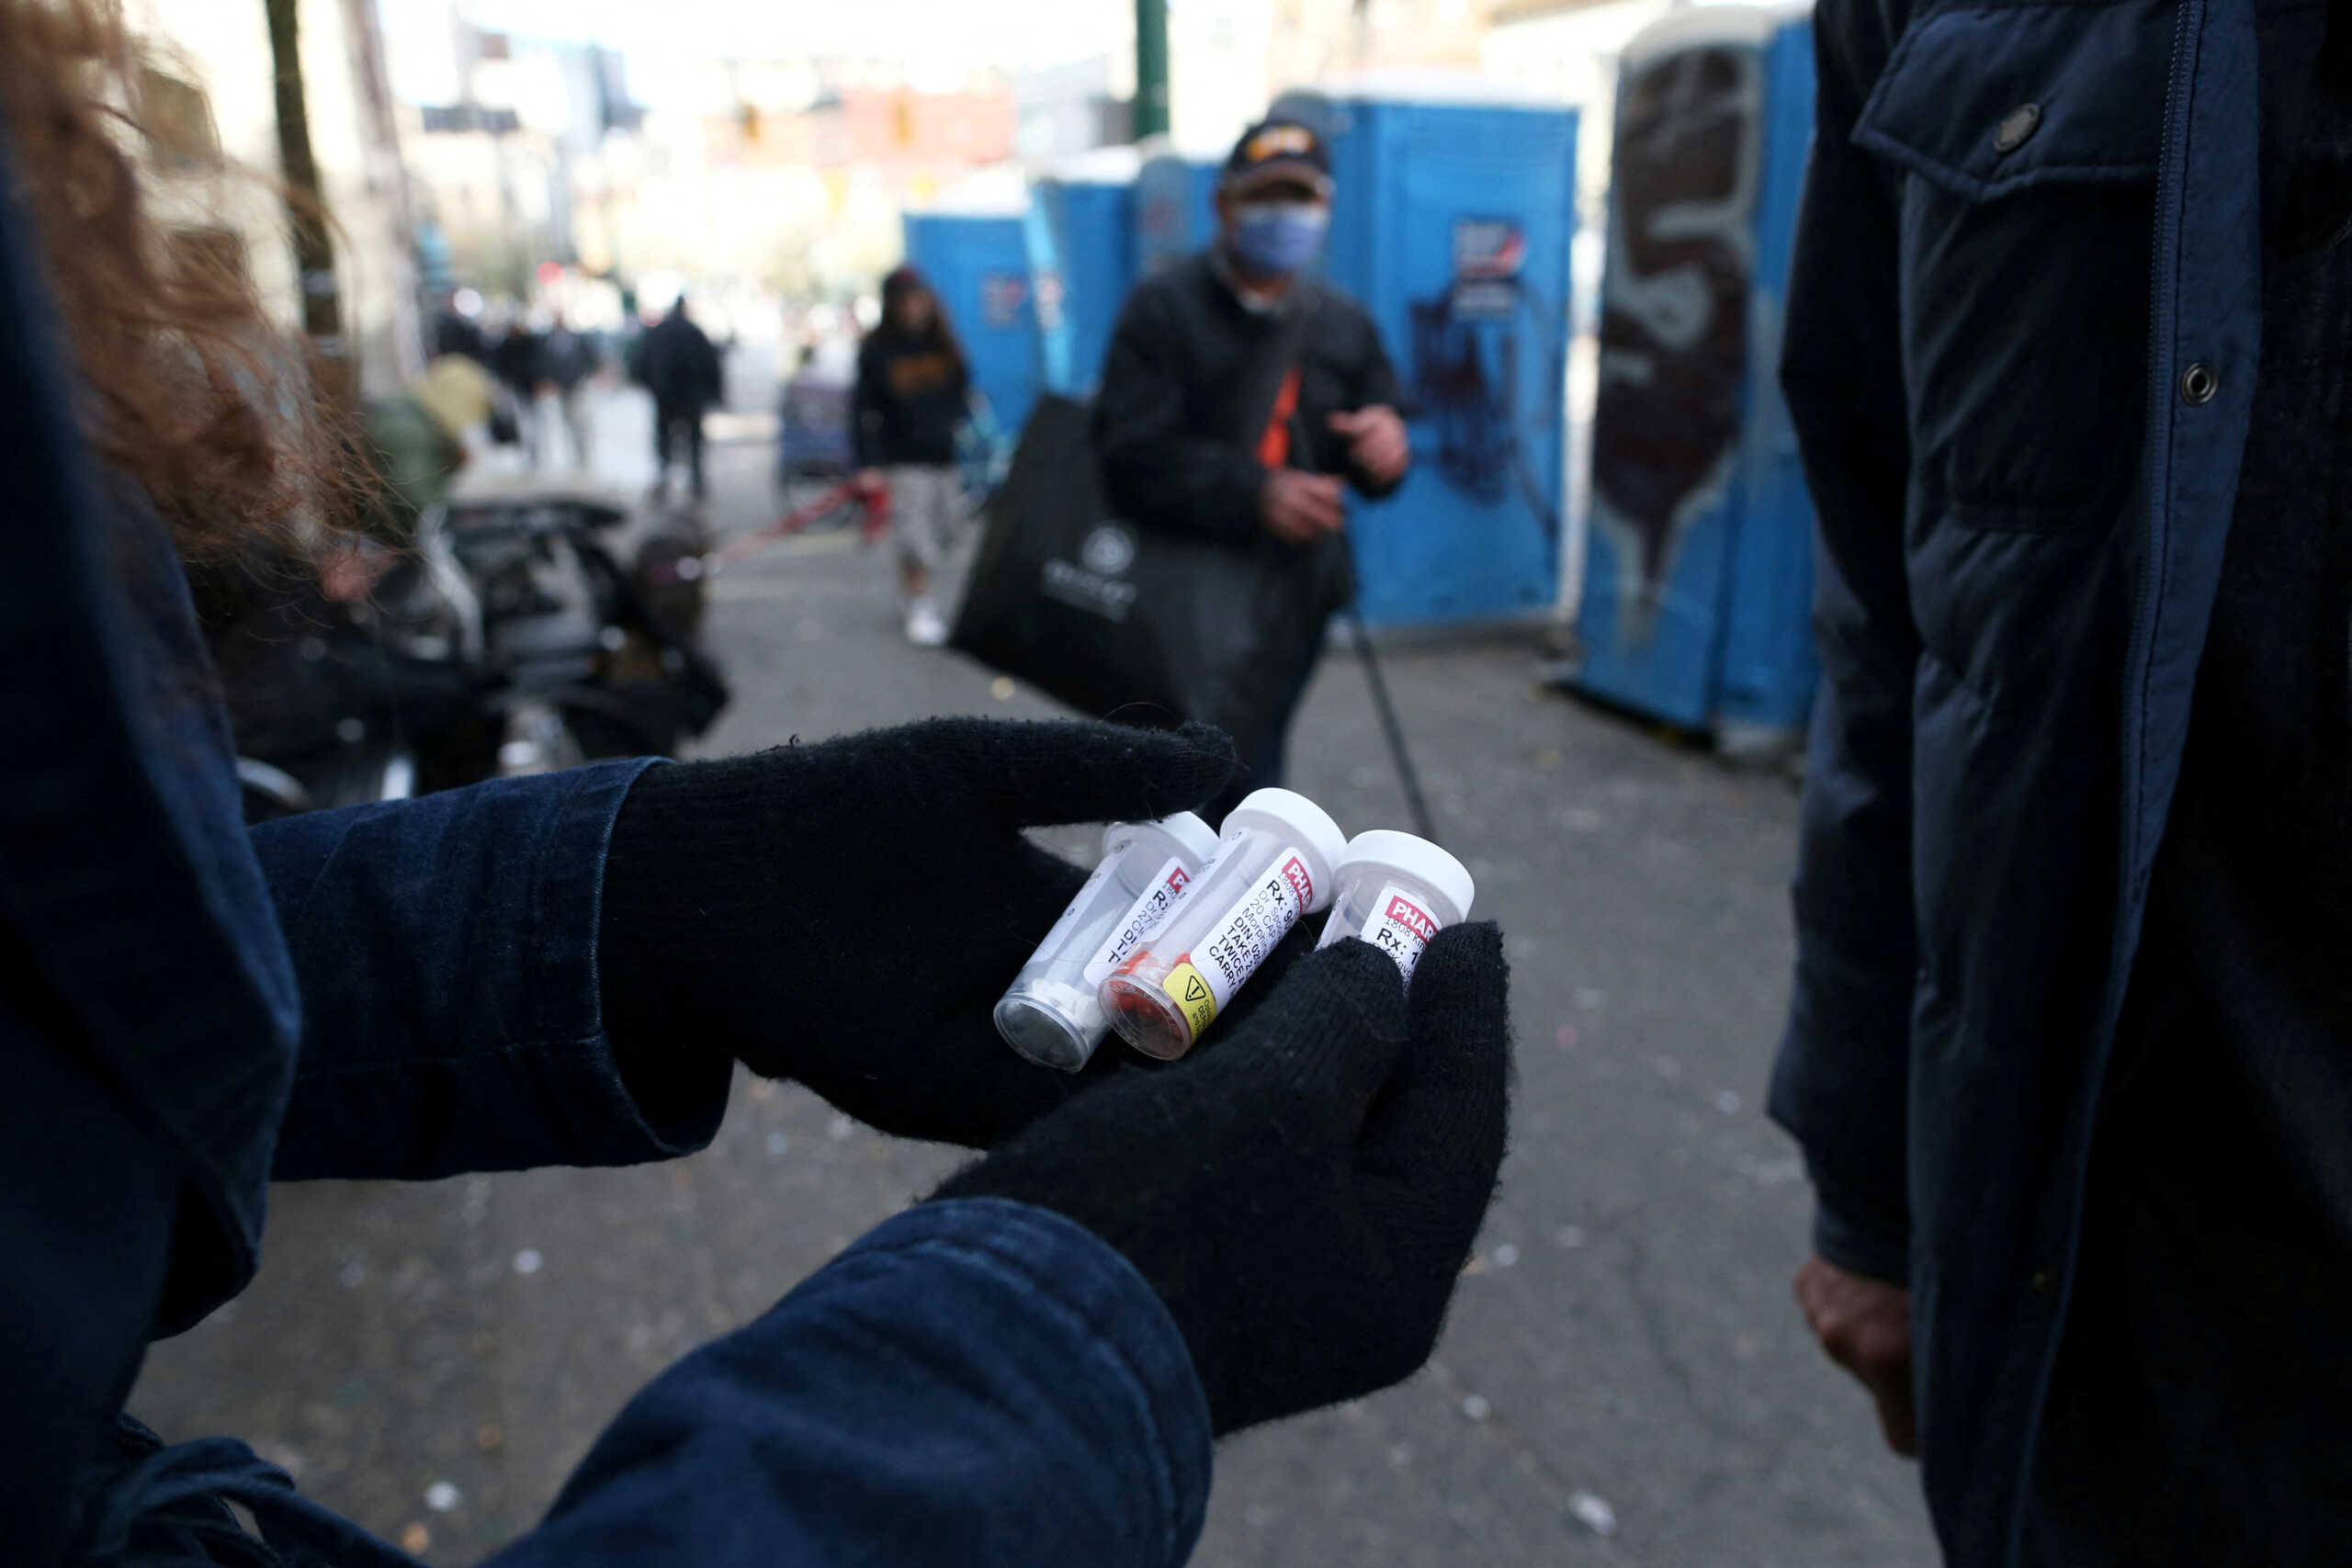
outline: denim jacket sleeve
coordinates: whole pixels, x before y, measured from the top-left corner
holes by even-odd
[[[277,1179],[362,1178],[424,1179],[473,1170],[631,1163],[673,1156],[707,1144],[723,1114],[732,1065],[719,1054],[680,1092],[666,1091],[658,1109],[630,1091],[602,1029],[596,948],[604,855],[622,799],[647,762],[639,759],[492,783],[402,802],[311,814],[256,828],[251,835],[299,976],[304,1023],[297,1074],[274,1165]]]
[[[1818,116],[1791,280],[1781,374],[1818,518],[1815,628],[1824,672],[1813,721],[1793,898],[1798,953],[1790,1019],[1771,1078],[1770,1113],[1802,1143],[1817,1193],[1815,1248],[1833,1264],[1879,1279],[1905,1280],[1907,1267],[1906,1099],[1916,942],[1911,874],[1912,692],[1921,648],[1908,598],[1905,541],[1908,447],[1896,294],[1896,221],[1884,175],[1850,141],[1859,108],[1888,51],[1886,8],[1869,0],[1832,0],[1817,12]]]
[[[1201,1531],[1212,1465],[1206,1405],[1181,1336],[1151,1289],[1115,1251],[1065,1217],[1000,1199],[925,1203],[880,1225],[752,1324],[691,1354],[643,1390],[600,1438],[539,1527],[492,1560],[491,1568],[581,1568],[858,1563],[991,1568],[1067,1563],[1096,1568],[1170,1568],[1186,1561]]]

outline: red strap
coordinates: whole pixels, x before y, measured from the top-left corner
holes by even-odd
[[[1296,411],[1301,389],[1301,376],[1298,368],[1295,366],[1285,374],[1270,414],[1268,423],[1257,444],[1257,456],[1262,467],[1272,469],[1285,467],[1291,452],[1291,421]]]

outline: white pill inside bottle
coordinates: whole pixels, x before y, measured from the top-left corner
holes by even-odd
[[[1333,909],[1317,948],[1352,937],[1363,940],[1390,954],[1408,986],[1421,954],[1437,931],[1466,919],[1475,897],[1475,880],[1456,858],[1430,841],[1399,831],[1376,829],[1351,840],[1339,860]]]
[[[1097,997],[1102,981],[1127,961],[1170,911],[1216,850],[1219,839],[1201,818],[1189,812],[1151,822],[1111,824],[1103,833],[1102,861],[1023,968],[994,1010],[996,1028],[1012,1050],[1040,1065],[1073,1072],[1082,1069],[1109,1031]]]

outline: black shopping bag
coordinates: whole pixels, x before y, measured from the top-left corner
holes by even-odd
[[[1288,684],[1309,655],[1335,600],[1330,563],[1291,550],[1268,536],[1247,544],[1174,535],[1119,519],[1107,505],[1089,438],[1090,409],[1084,402],[1047,394],[1026,422],[1007,479],[989,507],[987,524],[951,645],[1088,715],[1151,728],[1203,719],[1227,729],[1248,758],[1277,718]]]

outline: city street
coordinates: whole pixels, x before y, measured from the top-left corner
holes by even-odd
[[[1200,1563],[1216,1568],[1392,1568],[1606,1563],[1672,1568],[1900,1568],[1934,1562],[1914,1470],[1885,1453],[1863,1395],[1820,1358],[1796,1314],[1788,1281],[1805,1247],[1808,1193],[1796,1148],[1761,1113],[1786,984],[1794,790],[1781,774],[1746,773],[1537,686],[1532,637],[1399,646],[1385,664],[1445,838],[1479,878],[1478,914],[1503,923],[1514,968],[1518,1071],[1511,1156],[1434,1364],[1399,1389],[1224,1444]],[[263,1276],[244,1297],[153,1355],[130,1408],[171,1438],[232,1432],[293,1472],[305,1491],[438,1564],[470,1563],[533,1522],[605,1422],[645,1380],[689,1348],[755,1315],[857,1234],[935,1185],[958,1156],[873,1134],[797,1089],[742,1077],[716,1145],[672,1167],[478,1177],[415,1187],[329,1183],[276,1190]],[[1040,716],[1049,705],[955,654],[911,649],[899,637],[890,559],[842,531],[778,545],[716,579],[707,634],[737,695],[700,752],[729,753],[945,712]],[[1294,780],[1349,829],[1408,825],[1358,665],[1334,652],[1313,686],[1294,745]],[[773,517],[772,446],[756,418],[712,450],[721,536]],[[599,423],[599,444],[616,448],[648,428],[636,393],[615,393]],[[616,475],[639,457],[599,452]]]

